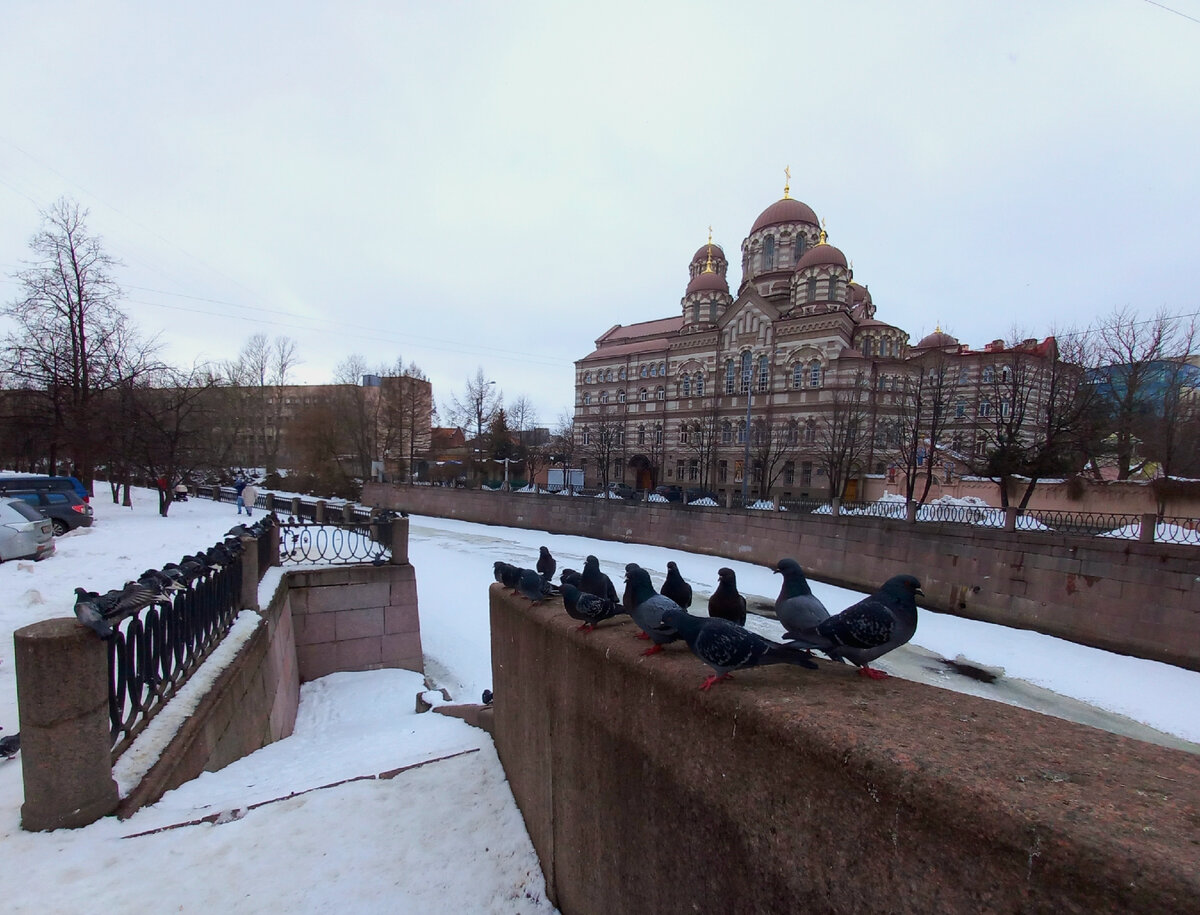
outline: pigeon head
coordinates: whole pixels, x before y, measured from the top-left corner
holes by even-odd
[[[925,595],[918,579],[911,575],[897,575],[887,580],[879,590],[906,606],[915,606],[915,595]]]
[[[790,596],[812,594],[811,589],[800,565],[795,559],[789,558],[779,560],[774,570],[777,574],[782,574],[784,579],[784,586]]]
[[[560,574],[560,582],[565,585],[569,584],[574,585],[578,585],[581,576],[578,571],[570,568],[564,568]]]
[[[723,567],[718,570],[718,578],[720,582],[727,582],[730,584],[736,584],[736,574],[731,568]]]
[[[649,574],[646,570],[634,564],[630,564],[626,569],[626,582],[631,586],[636,602],[641,603],[653,597],[656,593]]]
[[[542,546],[539,548],[540,552],[539,555],[543,557],[547,556],[549,553],[547,546]]]
[[[591,568],[598,570],[599,566],[599,561],[597,557],[593,555],[588,555],[585,559],[585,569]]]
[[[668,561],[667,566],[668,570],[677,571],[677,564],[673,561]]]

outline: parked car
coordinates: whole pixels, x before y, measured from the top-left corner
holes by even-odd
[[[72,492],[57,490],[43,490],[24,492],[8,492],[8,496],[25,502],[46,518],[51,520],[54,535],[61,536],[80,527],[90,527],[93,523],[93,509]]]
[[[41,559],[54,554],[53,524],[22,499],[0,500],[0,561],[29,558]]]
[[[659,485],[654,489],[655,494],[660,496],[668,501],[681,501],[683,496],[681,487],[676,485]]]
[[[638,499],[638,492],[626,483],[612,482],[608,487],[611,494],[623,499]]]
[[[72,476],[60,476],[8,474],[0,476],[0,495],[16,492],[45,491],[59,491],[72,492],[86,504],[90,501],[89,494],[81,481]]]

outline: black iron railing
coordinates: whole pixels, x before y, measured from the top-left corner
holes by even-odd
[[[167,700],[177,692],[231,628],[240,608],[243,563],[239,553],[217,568],[210,564],[171,598],[158,600],[114,624],[114,634],[109,641],[109,712],[114,761],[125,750]]]
[[[333,518],[323,523],[303,518],[291,518],[279,524],[279,548],[278,561],[280,565],[303,563],[344,564],[369,562],[381,565],[391,560],[392,521],[395,516],[390,512],[380,512],[375,516],[356,511],[348,523],[340,511]]]

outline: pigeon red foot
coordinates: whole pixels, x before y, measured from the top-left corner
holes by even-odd
[[[663,645],[656,644],[642,652],[642,656],[650,656],[664,651]]]
[[[857,670],[860,676],[875,680],[889,679],[889,675],[884,671],[864,665]]]
[[[707,691],[717,682],[733,678],[731,673],[726,673],[726,674],[719,676],[715,674],[708,676],[699,689],[703,691]]]

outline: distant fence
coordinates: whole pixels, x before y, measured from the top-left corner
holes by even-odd
[[[1037,530],[1149,542],[1200,545],[1200,519],[1168,517],[1144,514],[1026,510],[956,502],[907,503],[899,498],[870,502],[799,499],[765,499],[750,495],[743,501],[740,490],[732,490],[721,500],[710,493],[696,492],[690,497],[687,489],[663,495],[652,491],[636,491],[627,498],[607,497],[612,501],[651,503],[662,506],[693,510],[704,508],[738,513],[765,511],[872,517],[919,523],[958,524],[1009,530]],[[582,488],[551,490],[526,488],[512,493],[522,497],[573,497],[603,499],[602,489]]]

